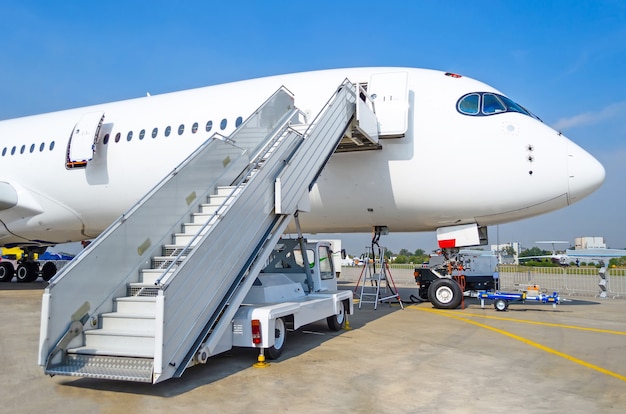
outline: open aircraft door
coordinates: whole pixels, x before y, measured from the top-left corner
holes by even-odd
[[[373,74],[368,85],[368,93],[374,103],[375,113],[378,120],[379,134],[380,138],[398,138],[404,136],[408,128],[409,93],[408,90],[408,72],[404,71],[384,73]]]
[[[66,162],[66,168],[70,169],[75,168],[82,168],[86,167],[88,161],[92,160],[95,153],[95,148],[105,116],[103,111],[84,114],[74,128],[68,144]]]

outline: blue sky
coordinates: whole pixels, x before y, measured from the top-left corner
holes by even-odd
[[[626,226],[624,222],[626,159],[626,4],[623,0],[583,1],[468,2],[464,1],[327,1],[305,2],[283,1],[111,1],[101,2],[67,1],[60,2],[3,0],[0,6],[0,119],[136,97],[256,77],[300,71],[353,66],[413,66],[452,71],[484,81],[513,98],[597,157],[608,171],[604,186],[585,200],[557,212],[490,230],[491,242],[518,241],[531,248],[536,240],[572,240],[578,236],[604,236],[609,247],[626,248]],[[392,234],[381,241],[393,250],[436,247],[434,234]],[[344,236],[349,251],[355,253],[369,242],[367,235]]]

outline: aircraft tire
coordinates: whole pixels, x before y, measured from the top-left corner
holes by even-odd
[[[16,272],[17,281],[23,283],[33,282],[37,279],[38,275],[38,265],[33,262],[28,261],[20,264],[17,269]]]
[[[337,331],[341,330],[344,326],[345,322],[345,308],[343,302],[339,302],[338,307],[339,305],[339,313],[335,315],[330,316],[327,318],[327,322],[328,328],[332,331]]]
[[[14,276],[15,272],[14,268],[12,264],[8,262],[3,262],[5,263],[0,263],[0,282],[10,282]]]
[[[428,292],[428,298],[435,308],[442,309],[455,309],[461,304],[463,293],[459,285],[456,281],[446,278],[440,278],[431,283]]]
[[[46,262],[43,266],[41,270],[41,274],[44,281],[49,281],[57,272],[57,268],[55,264],[51,262]]]
[[[275,344],[272,346],[266,349],[266,354],[269,359],[278,359],[282,353],[284,349],[286,342],[286,337],[287,331],[285,322],[283,318],[277,318],[275,321]]]

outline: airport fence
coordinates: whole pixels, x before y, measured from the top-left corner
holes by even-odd
[[[538,285],[549,292],[558,292],[562,295],[583,296],[604,296],[613,298],[626,297],[626,269],[606,269],[604,278],[600,273],[600,269],[591,267],[578,268],[574,267],[530,267],[507,265],[501,265],[499,268],[500,290],[517,289],[522,286],[534,284]]]
[[[415,265],[401,264],[389,264],[388,267],[393,280],[397,286],[406,287],[415,287],[414,271]],[[356,282],[359,278],[364,270],[365,266],[342,266],[339,280],[342,281]],[[379,265],[377,264],[376,272],[379,273]]]
[[[532,267],[509,265],[499,265],[499,284],[501,290],[516,290],[527,285],[539,285],[541,289],[551,293],[555,291],[567,296],[586,296],[596,297],[605,295],[610,298],[626,298],[626,268],[606,269],[604,289],[600,286],[603,279],[598,268],[590,267]],[[395,283],[399,287],[416,287],[413,274],[415,265],[401,265],[389,264],[389,270]],[[364,266],[343,266],[341,270],[340,281],[356,283],[364,270]]]

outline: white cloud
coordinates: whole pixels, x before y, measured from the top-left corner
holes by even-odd
[[[559,119],[553,126],[554,129],[559,130],[563,130],[576,127],[596,124],[603,121],[615,118],[621,115],[626,115],[626,101],[623,101],[614,103],[607,106],[598,111],[591,111],[565,118]]]

